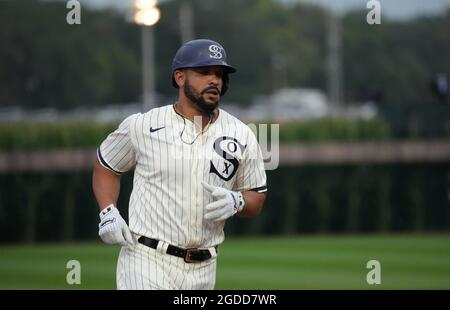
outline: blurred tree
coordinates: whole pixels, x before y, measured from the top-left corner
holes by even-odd
[[[345,83],[347,100],[354,101],[368,98],[360,98],[359,94],[372,93],[373,97],[382,99],[397,104],[420,103],[425,104],[433,100],[432,94],[429,90],[429,82],[434,73],[448,70],[450,65],[450,17],[450,10],[440,16],[419,18],[406,22],[398,22],[385,20],[379,25],[370,27],[362,17],[362,12],[355,12],[344,17],[344,57]]]
[[[161,20],[156,26],[156,33],[158,68],[157,90],[166,94],[173,93],[173,88],[169,82],[171,73],[170,69],[172,58],[180,44],[178,9],[188,1],[193,9],[194,17],[195,38],[209,38],[221,42],[225,47],[228,53],[229,62],[238,69],[238,73],[231,80],[231,87],[226,99],[244,104],[249,103],[254,96],[258,94],[271,93],[275,88],[306,86],[324,88],[325,82],[323,63],[324,52],[323,48],[324,40],[324,14],[322,10],[314,6],[298,6],[288,7],[271,0],[252,0],[248,1],[230,0],[225,2],[215,1],[189,0],[177,0],[161,3]]]
[[[111,11],[95,11],[83,10],[81,25],[68,25],[66,21],[67,10],[64,3],[44,2],[21,0],[21,1],[0,1],[0,19],[2,23],[0,30],[0,60],[0,105],[7,106],[18,105],[30,108],[51,106],[62,109],[83,105],[100,105],[105,103],[131,101],[136,100],[140,87],[139,50],[139,33],[132,24],[126,23],[123,17]]]
[[[65,20],[67,12],[64,2],[43,2],[35,0],[0,1],[0,45],[0,106],[49,107],[68,108],[139,100],[141,89],[140,31],[134,24],[127,22],[120,13],[109,11],[93,11],[84,6],[80,25],[68,25]],[[155,27],[157,92],[174,98],[176,94],[171,84],[171,60],[181,42],[179,8],[187,3],[192,7],[195,38],[209,37],[223,43],[229,54],[229,62],[238,68],[238,73],[231,79],[231,88],[225,100],[245,104],[250,103],[255,95],[268,94],[279,87],[312,87],[326,90],[326,14],[321,7],[297,3],[285,4],[275,0],[229,0],[225,1],[174,0],[161,3],[161,20]],[[410,106],[416,104],[424,105],[436,99],[430,89],[429,81],[436,72],[446,72],[450,65],[450,10],[439,16],[417,18],[413,20],[400,22],[384,19],[380,25],[370,27],[365,20],[366,12],[351,12],[343,18],[343,60],[345,95],[346,101],[373,100],[387,106],[397,122],[408,124],[408,113],[390,108],[397,105]]]

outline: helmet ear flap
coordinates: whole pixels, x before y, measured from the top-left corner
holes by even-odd
[[[176,83],[175,76],[175,72],[176,71],[172,72],[172,84],[174,88],[179,88],[178,84]]]
[[[223,96],[226,92],[228,89],[229,81],[229,77],[227,72],[224,72],[222,76],[222,85],[223,83],[222,87],[221,96]]]

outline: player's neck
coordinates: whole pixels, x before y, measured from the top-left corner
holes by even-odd
[[[210,115],[205,112],[199,108],[187,102],[180,100],[175,103],[174,107],[175,111],[183,117],[197,124],[196,119],[201,116],[202,125],[202,129],[210,123],[214,122],[217,119],[219,112],[217,107]]]

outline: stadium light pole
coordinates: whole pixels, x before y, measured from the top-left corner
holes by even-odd
[[[143,75],[143,108],[144,112],[155,106],[155,72],[154,49],[154,31],[153,26],[160,20],[160,11],[157,7],[157,0],[134,0],[134,14],[133,19],[135,23],[141,26],[142,63]]]
[[[179,22],[181,42],[181,45],[195,38],[194,31],[194,13],[192,7],[191,2],[184,1],[179,8]]]
[[[343,94],[343,83],[342,60],[342,39],[341,18],[334,12],[327,10],[327,41],[328,55],[327,60],[328,82],[328,97],[332,107],[332,111],[336,112],[341,107]]]

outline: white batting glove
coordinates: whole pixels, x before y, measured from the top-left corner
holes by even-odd
[[[100,211],[99,237],[106,243],[109,244],[119,244],[123,246],[132,245],[136,244],[127,225],[125,221],[121,216],[118,209],[112,204]]]
[[[236,213],[242,211],[245,204],[242,193],[240,192],[233,191],[220,187],[214,186],[202,181],[202,184],[206,191],[208,191],[212,196],[213,202],[205,206],[205,219],[213,221],[222,221],[232,216]]]

